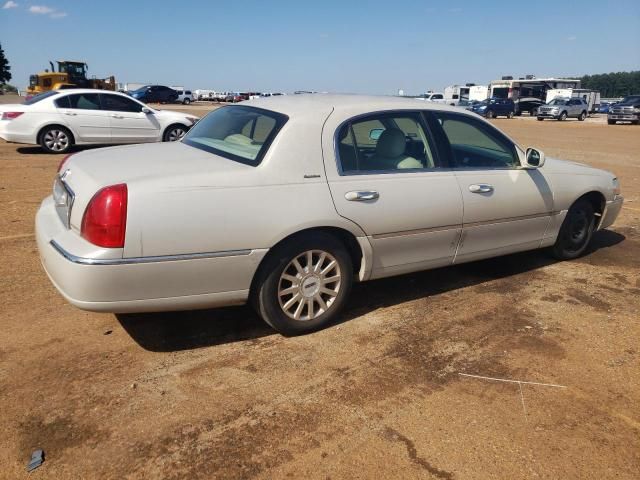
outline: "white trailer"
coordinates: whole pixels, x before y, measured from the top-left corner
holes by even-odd
[[[217,94],[216,92],[212,90],[201,89],[197,89],[192,92],[194,93],[193,94],[194,100],[199,101],[206,100],[211,101],[216,100],[218,99]]]
[[[446,87],[444,91],[444,95],[445,103],[454,106],[458,105],[460,101],[465,100],[469,100],[469,96],[471,85],[467,84],[468,85],[453,85]]]
[[[594,113],[599,110],[601,103],[600,92],[594,90],[574,88],[567,88],[563,89],[548,89],[545,101],[548,103],[556,97],[569,98],[582,98],[588,105],[589,109],[589,113]]]
[[[514,79],[511,77],[504,77],[500,80],[495,80],[489,83],[489,93],[490,97],[494,97],[508,99],[512,99],[514,102],[520,99],[526,99],[531,98],[545,101],[547,91],[551,89],[573,89],[580,88],[580,80],[574,79],[552,78],[536,78],[532,74],[526,78]]]
[[[489,90],[488,86],[484,85],[476,85],[470,87],[469,94],[469,101],[482,101],[488,98]]]

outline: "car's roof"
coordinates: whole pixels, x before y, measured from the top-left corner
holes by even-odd
[[[107,93],[128,96],[120,92],[112,91],[113,90],[96,89],[76,88],[74,89],[68,89],[56,90],[58,94],[81,93]]]
[[[432,103],[427,101],[412,98],[391,96],[376,96],[345,94],[328,94],[317,93],[313,94],[307,94],[287,95],[264,97],[244,102],[240,104],[279,112],[291,116],[305,115],[313,111],[332,109],[337,111],[346,110],[374,111],[404,109],[409,110],[425,110],[434,109],[461,112],[458,108],[439,103]]]

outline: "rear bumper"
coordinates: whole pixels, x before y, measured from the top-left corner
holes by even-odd
[[[617,195],[613,200],[606,203],[605,208],[603,212],[601,221],[598,229],[603,229],[608,227],[612,225],[615,221],[621,210],[624,200],[621,195]]]
[[[50,198],[44,201],[36,217],[36,238],[42,264],[51,281],[65,299],[75,306],[84,310],[119,313],[164,311],[208,308],[241,304],[246,302],[253,275],[267,250],[251,250],[239,252],[223,252],[208,254],[177,255],[161,257],[123,258],[98,258],[86,256],[77,256],[70,252],[70,247],[62,244],[72,233],[61,224]]]
[[[9,122],[5,120],[6,121],[0,121],[0,138],[8,142],[17,143],[28,144],[32,144],[34,145],[38,143],[36,134],[29,134],[19,133],[12,131],[9,125]]]

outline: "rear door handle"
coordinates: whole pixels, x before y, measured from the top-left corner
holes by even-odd
[[[115,114],[110,115],[114,118],[118,118],[119,119],[124,118],[123,116]]]
[[[379,198],[379,193],[376,191],[350,191],[345,194],[346,200],[351,201],[368,201],[375,200]]]
[[[64,112],[66,116],[67,115],[71,116],[75,116],[78,114],[74,112]]]
[[[492,185],[486,184],[473,184],[469,186],[469,191],[473,193],[487,193],[491,192],[495,189]]]

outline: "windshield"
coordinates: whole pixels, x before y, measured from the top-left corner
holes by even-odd
[[[24,105],[31,105],[49,97],[56,95],[60,92],[53,90],[51,91],[45,92],[38,94],[23,102]]]
[[[548,105],[555,105],[557,106],[566,105],[568,104],[568,100],[564,99],[554,98],[556,99],[551,100]]]
[[[196,124],[184,137],[183,142],[188,145],[216,154],[229,159],[255,166],[259,164],[274,138],[288,119],[286,115],[253,107],[239,106],[226,106],[218,109],[210,113]]]

